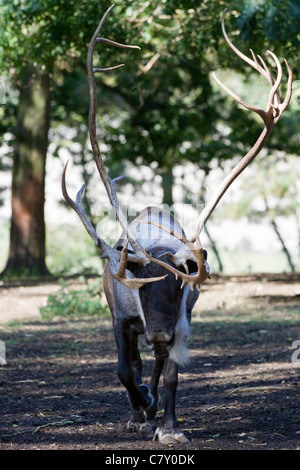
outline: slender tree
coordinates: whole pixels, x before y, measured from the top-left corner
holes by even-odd
[[[16,271],[20,273],[41,275],[48,274],[45,262],[45,228],[44,215],[45,183],[45,166],[48,144],[50,89],[50,76],[48,72],[41,72],[32,66],[28,65],[24,68],[21,80],[22,84],[20,94],[16,129],[15,134],[13,175],[12,182],[12,212],[10,238],[10,247],[9,256],[5,271]]]
[[[2,0],[0,7],[0,37],[1,41],[0,64],[19,94],[19,98],[16,114],[16,122],[14,128],[8,129],[14,134],[13,151],[13,172],[11,205],[12,209],[9,256],[3,275],[11,276],[39,276],[49,274],[46,264],[44,204],[45,200],[45,173],[48,144],[48,135],[51,119],[51,97],[53,86],[61,71],[67,67],[74,67],[75,63],[81,60],[81,55],[86,48],[85,38],[91,35],[90,22],[98,9],[96,2],[73,2],[49,0],[42,2],[34,0],[17,0],[13,2]]]

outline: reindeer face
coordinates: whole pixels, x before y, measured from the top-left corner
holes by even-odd
[[[167,358],[171,349],[175,342],[175,329],[177,324],[182,297],[183,292],[181,288],[181,280],[176,280],[175,276],[169,273],[167,277],[158,282],[146,284],[139,290],[145,321],[145,335],[147,343],[152,349],[156,358],[161,359]],[[156,276],[161,276],[165,275],[165,269],[155,264],[151,264],[151,272],[147,275]],[[166,257],[166,262],[169,262]],[[149,272],[149,267],[146,268]]]

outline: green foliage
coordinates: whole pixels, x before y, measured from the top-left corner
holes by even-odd
[[[229,156],[225,143],[220,135],[218,141],[210,137],[215,133],[220,109],[215,106],[215,97],[212,92],[209,75],[216,65],[216,37],[220,36],[219,12],[223,10],[219,2],[206,2],[195,8],[194,2],[155,2],[148,3],[137,2],[129,22],[139,33],[139,38],[133,42],[140,45],[142,49],[141,54],[127,54],[126,67],[115,78],[115,82],[108,78],[99,83],[101,103],[108,99],[115,105],[111,107],[111,117],[122,121],[117,129],[109,123],[102,122],[102,128],[105,128],[105,142],[108,146],[107,158],[109,168],[122,159],[128,160],[137,165],[143,163],[147,165],[155,160],[159,172],[164,172],[166,168],[173,167],[185,160],[199,161],[199,154],[202,168],[208,169],[212,155]],[[207,17],[213,17],[215,21],[207,21]]]
[[[231,157],[241,140],[258,131],[252,119],[236,108],[235,103],[211,87],[210,71],[225,67],[241,71],[250,70],[227,47],[221,33],[220,16],[225,6],[223,1],[197,2],[190,0],[149,2],[134,0],[128,4],[118,0],[115,7],[107,19],[102,32],[104,36],[121,42],[141,45],[141,51],[125,51],[102,45],[96,47],[95,64],[106,66],[124,62],[126,67],[113,73],[96,77],[99,90],[99,114],[101,118],[99,135],[107,165],[113,175],[122,162],[128,160],[137,165],[156,162],[159,173],[186,160],[197,162],[208,173],[212,158],[223,160]],[[40,67],[53,71],[53,89],[52,126],[58,121],[78,129],[87,122],[88,90],[85,69],[87,45],[100,18],[111,2],[94,0],[77,0],[70,2],[66,0],[4,0],[0,7],[0,64],[2,72],[7,72],[18,87],[21,68],[28,62],[35,63]],[[228,2],[229,11],[226,22],[229,34],[245,53],[255,40],[256,53],[263,53],[271,45],[275,45],[277,53],[285,52],[292,66],[299,67],[299,50],[295,49],[299,41],[299,8],[296,1],[245,0]],[[229,140],[219,131],[218,124],[225,121],[227,113],[227,123],[232,129]],[[289,146],[288,122],[276,144],[283,141]],[[298,135],[297,124],[294,133]]]
[[[289,59],[295,70],[296,66],[299,73],[299,63],[297,55],[299,59],[300,31],[300,5],[298,0],[244,0],[240,10],[240,15],[238,19],[237,24],[241,32],[241,37],[251,42],[255,40],[255,49],[257,46],[257,38],[260,44],[262,40],[267,41],[272,45],[272,49],[276,49],[277,53],[284,53]]]
[[[134,0],[127,2],[116,0],[116,6],[108,17],[102,32],[105,36],[120,42],[140,45],[141,51],[115,49],[99,43],[96,47],[94,65],[107,66],[125,62],[125,67],[112,73],[97,75],[99,123],[98,127],[99,141],[111,177],[118,176],[128,160],[135,165],[153,164],[159,174],[186,161],[193,161],[208,174],[213,159],[219,159],[219,164],[235,155],[243,155],[257,137],[262,125],[246,111],[240,109],[220,90],[212,85],[210,73],[214,70],[227,69],[243,72],[239,82],[248,81],[250,68],[239,60],[226,45],[221,32],[220,17],[226,5],[229,10],[226,20],[228,34],[245,54],[254,44],[256,53],[264,55],[264,51],[269,48],[280,56],[285,55],[292,67],[296,78],[299,70],[299,0],[247,0],[226,2],[219,0],[196,2],[192,0],[153,0],[149,2]],[[87,45],[103,13],[112,2],[105,0],[44,0],[2,0],[0,7],[0,73],[6,73],[15,87],[19,87],[22,68],[27,62],[36,63],[38,67],[51,70],[53,94],[51,117],[52,129],[60,124],[76,129],[73,140],[80,143],[81,150],[71,158],[84,169],[84,180],[88,183],[87,167],[91,157],[86,145],[87,138],[88,90],[85,68]],[[299,153],[299,115],[290,107],[279,123],[268,144],[269,148]],[[0,135],[13,128],[17,102],[5,106],[0,126]],[[256,84],[245,99],[251,102],[261,87]],[[55,151],[56,156],[67,143],[63,139]],[[66,250],[65,244],[60,244],[62,251]],[[229,86],[233,81],[229,75]]]
[[[16,77],[18,72],[26,62],[35,62],[41,67],[51,70],[54,62],[61,67],[65,67],[79,59],[82,52],[86,47],[86,38],[91,36],[94,25],[94,20],[99,14],[99,2],[84,0],[75,0],[71,2],[64,0],[8,0],[2,0],[0,8],[0,37],[4,55],[0,56],[0,63],[6,56],[6,62],[2,63],[6,70],[8,65],[15,67]],[[108,8],[109,2],[102,1],[102,9]]]
[[[20,281],[28,279],[35,280],[37,281],[41,279],[42,276],[40,270],[36,267],[32,268],[31,270],[26,268],[27,267],[18,267],[20,268],[5,270],[4,272],[0,273],[0,279],[6,282],[15,281]],[[51,275],[47,276],[43,276],[43,278],[49,277],[49,279],[51,279]]]
[[[102,289],[100,286],[100,280],[93,282],[87,282],[84,278],[79,278],[80,288],[74,288],[74,284],[60,279],[61,288],[57,293],[49,296],[46,306],[40,308],[40,313],[43,320],[50,320],[57,316],[66,318],[83,316],[108,315],[109,313],[109,309],[102,297]]]

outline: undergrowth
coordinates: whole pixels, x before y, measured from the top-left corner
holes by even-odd
[[[63,280],[59,280],[61,287],[58,292],[49,296],[46,305],[40,308],[40,313],[43,320],[50,320],[57,316],[62,317],[75,317],[101,315],[99,316],[109,315],[109,310],[108,305],[104,299],[101,284],[99,279],[93,282],[88,281],[84,278],[80,278],[75,287],[73,282]]]

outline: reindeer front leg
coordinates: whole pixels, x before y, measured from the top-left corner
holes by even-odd
[[[137,431],[141,439],[147,440],[152,439],[153,435],[152,428],[145,418],[144,412],[152,406],[154,399],[148,386],[141,383],[141,361],[137,347],[137,335],[133,332],[129,321],[122,321],[115,325],[114,329],[118,352],[118,376],[121,382],[127,390],[132,414],[131,418],[127,424],[127,428],[133,431]]]
[[[176,393],[178,381],[178,365],[171,359],[166,359],[166,367],[164,377],[165,401],[165,412],[161,422],[155,432],[154,440],[158,441],[163,444],[169,444],[179,442],[184,443],[189,442],[181,430],[178,424],[175,411],[176,397]]]
[[[147,419],[153,419],[155,416],[157,411],[158,399],[158,386],[160,377],[164,364],[165,360],[163,359],[156,359],[155,361],[151,379],[150,383],[151,395],[152,393],[154,399],[152,404],[147,410]]]

